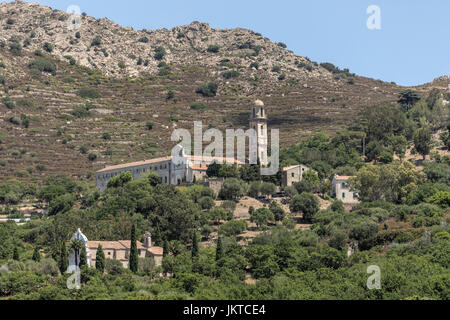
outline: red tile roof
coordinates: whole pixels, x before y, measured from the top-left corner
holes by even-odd
[[[118,241],[88,241],[88,248],[91,249],[97,249],[100,244],[103,248],[101,249],[105,249],[124,250],[131,249],[131,241],[129,240],[120,240]],[[155,255],[163,255],[163,248],[154,246],[149,248],[146,248],[141,242],[137,241],[137,248],[140,250],[146,250],[152,254]]]

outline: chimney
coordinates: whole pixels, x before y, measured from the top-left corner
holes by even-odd
[[[144,247],[149,248],[153,247],[152,246],[151,232],[150,234],[150,232],[146,232],[144,236]]]

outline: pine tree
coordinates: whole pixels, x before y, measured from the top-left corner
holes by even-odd
[[[13,260],[19,261],[20,259],[18,249],[19,248],[15,247],[13,253]]]
[[[129,269],[135,274],[138,270],[138,253],[136,239],[136,234],[135,225],[132,226],[131,235],[131,245],[130,252],[129,265]]]
[[[32,255],[32,260],[36,262],[40,262],[41,258],[41,255],[38,247],[37,246],[34,248],[33,257]]]
[[[65,244],[64,241],[61,245],[60,251],[59,262],[59,268],[61,273],[63,274],[67,271],[68,267],[68,258],[67,249]]]
[[[80,265],[79,263],[80,268],[84,266],[87,266],[87,258],[86,247],[83,245],[80,250]]]
[[[163,246],[163,257],[166,257],[168,255],[169,251],[169,245],[167,240],[165,240]]]
[[[217,240],[216,257],[216,261],[218,261],[223,258],[223,246],[222,239],[220,236],[218,240]]]
[[[194,259],[198,257],[199,252],[198,241],[199,243],[198,236],[197,232],[194,232],[192,247],[191,254],[192,255],[192,259]]]
[[[95,265],[96,269],[102,273],[104,273],[105,263],[105,256],[101,245],[99,245],[97,249],[96,256],[96,263]]]
[[[220,236],[218,239],[216,250],[216,261],[220,260],[223,256],[224,255],[223,248],[222,238]]]

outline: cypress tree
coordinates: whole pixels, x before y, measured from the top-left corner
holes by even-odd
[[[138,270],[138,253],[136,239],[136,234],[135,225],[133,224],[131,232],[131,245],[130,252],[129,265],[129,269],[135,274]]]
[[[223,250],[222,238],[220,236],[218,239],[216,250],[216,261],[220,260],[223,256],[224,253]]]
[[[83,245],[80,250],[80,262],[79,266],[80,268],[84,266],[87,266],[87,260],[86,247]]]
[[[63,274],[67,271],[68,267],[68,258],[67,249],[65,244],[64,241],[61,245],[60,251],[59,264],[59,268],[61,273]]]
[[[40,262],[41,258],[41,255],[38,247],[37,246],[34,248],[33,257],[32,255],[32,260],[36,262]]]
[[[96,256],[96,263],[95,265],[96,269],[102,273],[104,273],[105,263],[105,256],[101,245],[99,245],[97,249]]]
[[[13,253],[13,260],[19,261],[20,259],[18,249],[19,248],[15,247]]]
[[[193,259],[198,257],[199,252],[198,241],[198,236],[197,232],[194,232],[192,247],[192,249],[191,254]]]
[[[169,252],[169,247],[168,242],[169,241],[165,240],[163,246],[163,257],[166,257],[167,256]]]

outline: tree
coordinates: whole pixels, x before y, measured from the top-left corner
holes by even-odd
[[[355,178],[351,179],[349,182],[351,189],[358,193],[359,197],[362,201],[374,201],[381,200],[399,203],[405,202],[408,195],[419,185],[424,182],[425,178],[424,174],[416,170],[413,164],[406,162],[396,162],[386,165],[375,165],[369,164],[360,169]]]
[[[265,226],[266,226],[269,221],[274,221],[274,214],[267,208],[261,208],[257,210],[250,216],[250,221],[256,223],[257,227],[259,228]]]
[[[408,112],[421,98],[418,94],[418,93],[410,89],[403,91],[399,93],[399,98],[398,102],[402,107],[405,112]]]
[[[107,187],[110,188],[117,188],[122,187],[127,183],[133,180],[133,177],[131,172],[127,171],[125,172],[123,172],[109,180],[108,183]]]
[[[345,208],[343,202],[340,200],[336,199],[332,204],[329,209],[330,209],[334,212],[343,213],[345,212]]]
[[[242,180],[246,181],[248,183],[254,181],[260,181],[261,179],[261,172],[260,174],[261,169],[260,165],[256,164],[252,165],[246,164],[239,168],[240,175]]]
[[[209,213],[209,218],[217,224],[219,224],[220,220],[228,220],[230,216],[226,210],[224,208],[220,207],[214,207]]]
[[[67,271],[68,267],[68,257],[67,250],[66,246],[64,242],[61,242],[59,260],[59,269],[62,274],[63,274]]]
[[[97,249],[96,256],[96,261],[95,265],[96,269],[102,273],[102,274],[104,273],[105,265],[105,257],[104,252],[101,245],[99,244]]]
[[[222,166],[215,161],[209,165],[206,172],[207,176],[211,178],[213,177],[217,177],[219,176],[219,172],[221,167]]]
[[[167,240],[165,240],[163,244],[163,257],[166,257],[169,253],[169,245]]]
[[[250,184],[248,194],[249,196],[254,198],[258,196],[260,192],[261,186],[261,182],[259,181],[255,181]]]
[[[209,210],[215,206],[215,203],[213,198],[209,197],[201,197],[198,202],[201,207],[205,210]]]
[[[136,238],[136,228],[134,224],[132,225],[131,234],[131,245],[130,250],[129,265],[129,269],[134,273],[138,272],[138,254]]]
[[[79,265],[78,256],[79,258],[80,252],[84,247],[84,244],[78,239],[74,239],[71,241],[70,248],[74,253],[76,267],[80,266]]]
[[[318,200],[312,193],[308,193],[304,192],[303,194],[297,195],[291,200],[290,204],[290,208],[291,212],[295,213],[302,212],[303,214],[303,219],[311,221],[314,216],[320,209],[320,204]]]
[[[41,253],[40,255],[39,247],[36,246],[34,249],[33,253],[32,260],[36,262],[40,262],[41,258]]]
[[[14,247],[13,254],[13,260],[18,261],[20,260],[19,251],[18,253],[18,248],[16,247]]]
[[[199,246],[198,241],[199,243],[198,234],[197,232],[194,232],[192,243],[191,253],[192,259],[197,259],[199,254]]]
[[[401,161],[404,157],[406,152],[406,150],[408,144],[407,139],[403,136],[394,136],[393,138],[392,136],[390,143],[395,153],[400,159]]]
[[[51,201],[49,205],[48,214],[49,216],[53,216],[59,213],[65,213],[71,210],[74,204],[75,204],[75,200],[73,196],[70,194],[66,194],[61,196],[60,196]]]
[[[244,220],[232,220],[223,225],[219,228],[219,234],[222,235],[230,237],[232,236],[236,236],[240,234],[241,234],[247,230],[247,222]]]
[[[283,221],[285,217],[285,212],[281,206],[276,201],[272,201],[269,206],[269,210],[273,213],[275,221]]]
[[[272,183],[271,183],[266,182],[262,183],[260,188],[261,194],[268,196],[269,196],[275,193],[276,189],[276,186]]]
[[[224,250],[222,241],[222,237],[219,236],[218,239],[216,249],[216,255],[215,260],[218,261],[223,258],[224,254]]]
[[[80,265],[79,263],[80,268],[88,265],[87,261],[86,248],[83,243],[82,247],[81,245],[80,254]]]
[[[241,181],[235,178],[230,178],[226,180],[225,180],[219,193],[219,197],[225,200],[234,200],[242,196],[243,196],[246,191],[246,187],[244,183]]]
[[[431,133],[429,128],[427,127],[422,127],[415,132],[414,137],[414,141],[415,149],[422,155],[424,160],[429,153],[431,148]]]
[[[151,186],[155,187],[156,186],[162,184],[162,179],[159,175],[154,172],[151,172],[148,177],[149,182]]]

